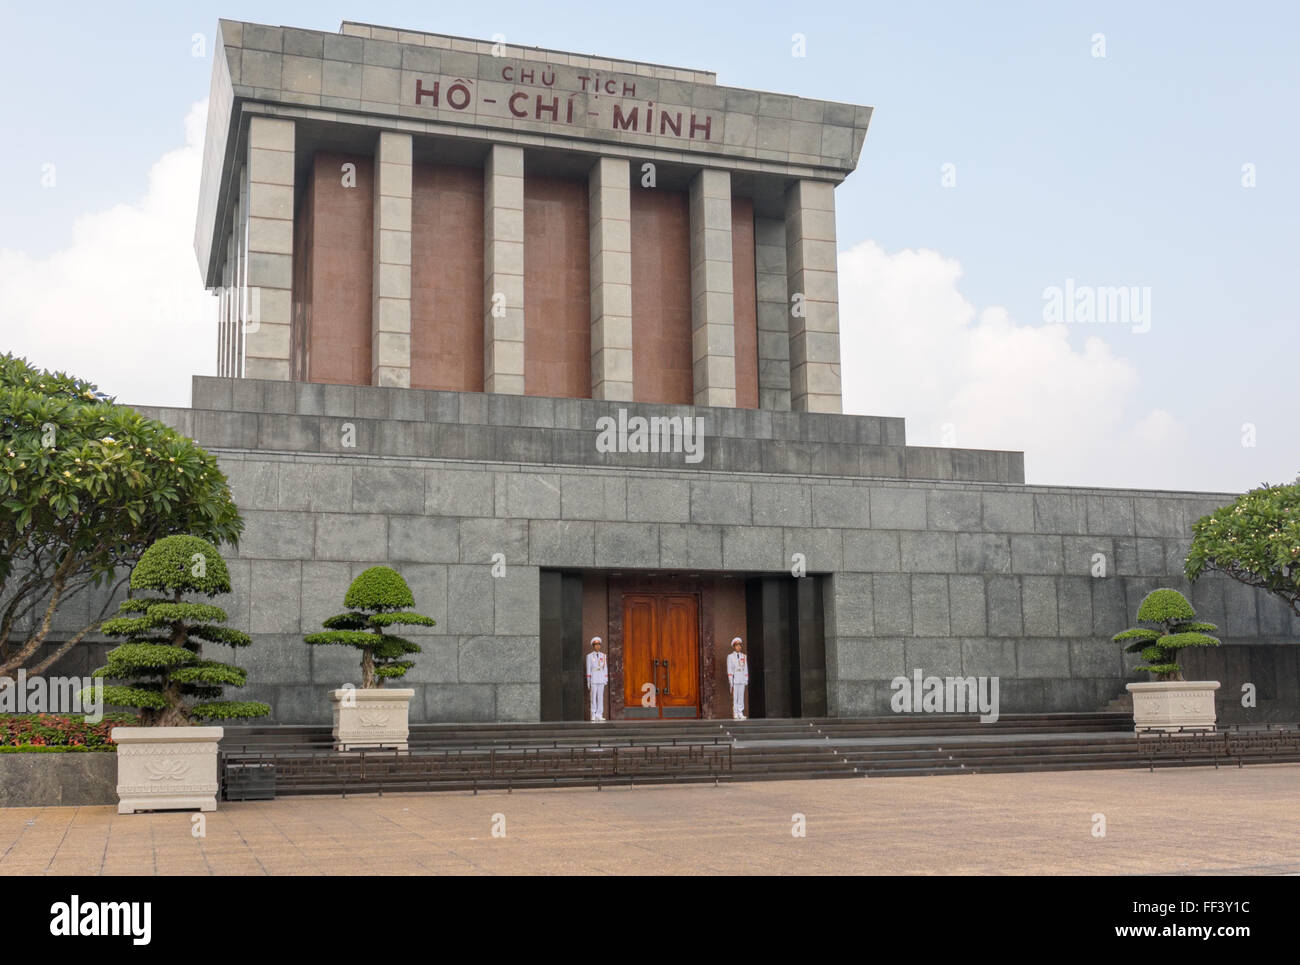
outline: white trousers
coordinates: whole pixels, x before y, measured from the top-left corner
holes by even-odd
[[[590,686],[591,704],[590,702],[591,720],[602,719],[604,716],[604,695],[606,683],[592,683]]]
[[[744,715],[745,702],[744,697],[746,687],[746,683],[735,683],[732,688],[733,694],[733,717],[740,717]]]

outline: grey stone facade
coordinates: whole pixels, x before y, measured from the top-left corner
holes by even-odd
[[[1293,650],[1300,623],[1278,600],[1222,578],[1206,577],[1189,589],[1181,573],[1192,522],[1232,495],[1025,486],[1019,454],[906,448],[900,420],[807,413],[779,413],[196,377],[193,409],[142,409],[216,451],[248,526],[238,549],[228,555],[235,591],[226,601],[234,626],[250,629],[256,644],[237,659],[250,670],[249,697],[270,701],[280,722],[326,722],[327,690],[359,677],[353,650],[306,646],[301,637],[339,609],[347,583],[365,567],[384,562],[400,570],[437,627],[412,631],[424,648],[407,680],[416,690],[412,721],[536,720],[539,716],[539,572],[545,568],[789,574],[794,553],[803,554],[808,572],[828,575],[824,602],[828,706],[838,716],[889,714],[890,679],[919,668],[932,675],[999,675],[1002,713],[1098,709],[1122,693],[1125,680],[1144,678],[1109,636],[1130,625],[1143,594],[1163,584],[1186,590],[1202,617],[1220,625],[1225,645]],[[650,416],[681,408],[706,417],[705,461],[691,466],[678,454],[597,453],[594,418],[619,407]],[[1283,680],[1274,699],[1296,700],[1294,681]],[[352,426],[356,448],[340,448],[346,425]],[[879,450],[895,454],[883,464],[863,454]],[[494,559],[505,562],[504,576],[492,576]],[[975,478],[951,478],[958,465]]]
[[[210,287],[220,285],[220,249],[213,244],[231,185],[218,175],[242,154],[241,114],[257,103],[256,113],[323,123],[360,123],[387,130],[455,136],[483,136],[522,147],[564,147],[614,157],[696,163],[704,167],[838,181],[855,168],[872,115],[870,107],[720,86],[712,72],[343,22],[340,34],[222,20],[213,67],[202,185],[195,242],[200,265]],[[677,131],[650,123],[650,108],[680,117]],[[529,110],[511,106],[512,91],[526,90]],[[532,98],[538,94],[558,105],[554,112],[535,108]],[[623,120],[615,125],[609,115],[615,102],[625,100]],[[450,88],[462,84],[466,100],[460,102]]]
[[[631,399],[634,370],[631,190],[660,186],[689,194],[691,392],[670,396],[696,405],[735,406],[741,383],[737,370],[757,348],[762,408],[837,413],[841,407],[834,189],[856,166],[873,112],[869,107],[719,86],[710,72],[344,22],[338,34],[222,20],[218,26],[196,232],[196,254],[208,288],[219,295],[218,375],[259,379],[320,378],[308,368],[311,314],[290,270],[310,256],[316,228],[294,208],[306,189],[294,179],[320,151],[347,148],[375,162],[369,381],[375,386],[444,385],[478,387],[495,394],[526,394],[524,183],[534,176],[586,177],[589,203],[590,389],[577,392],[600,399]],[[483,379],[466,382],[412,380],[411,347],[432,320],[411,315],[411,265],[423,264],[411,218],[420,201],[413,180],[417,159],[434,157],[483,168]],[[736,316],[732,228],[735,199],[754,216],[755,312],[760,344],[748,345],[748,318]],[[746,346],[738,355],[737,327]]]

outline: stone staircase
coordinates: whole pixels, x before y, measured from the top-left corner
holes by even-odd
[[[276,794],[389,792],[399,790],[439,790],[837,778],[1080,769],[1148,766],[1134,735],[1130,716],[1114,713],[1008,715],[989,725],[970,715],[840,719],[647,721],[413,725],[408,752],[335,753],[327,726],[257,726],[228,728],[221,747],[225,764],[276,766]]]
[[[1223,730],[1219,733],[1137,739],[1130,714],[1098,712],[1006,716],[984,725],[973,715],[832,719],[575,722],[413,725],[408,751],[334,752],[328,726],[257,726],[228,728],[221,749],[227,798],[248,798],[249,775],[269,776],[274,765],[274,794],[331,794],[585,786],[963,774],[1170,766],[1300,762],[1300,730],[1293,726]]]

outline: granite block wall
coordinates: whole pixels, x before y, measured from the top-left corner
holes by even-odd
[[[1186,523],[1220,502],[1200,496],[1023,488],[1015,494],[974,485],[680,473],[650,470],[604,470],[358,457],[351,466],[329,456],[223,452],[220,456],[248,525],[232,561],[234,620],[251,628],[257,645],[239,657],[250,670],[251,694],[271,702],[280,721],[325,722],[324,690],[358,679],[352,651],[310,648],[300,640],[340,607],[345,585],[366,566],[388,562],[407,576],[421,610],[438,619],[438,627],[412,634],[426,649],[407,679],[416,689],[415,720],[531,720],[539,716],[539,570],[544,567],[697,569],[787,573],[793,553],[803,553],[809,572],[831,573],[827,620],[830,713],[840,717],[889,713],[889,679],[921,669],[935,675],[1000,675],[1002,712],[1094,710],[1120,694],[1134,664],[1108,637],[1129,624],[1144,593],[1160,585],[1187,588],[1181,574]],[[1204,617],[1221,624],[1228,644],[1289,645],[1300,628],[1279,602],[1222,579],[1207,578],[1189,592]]]

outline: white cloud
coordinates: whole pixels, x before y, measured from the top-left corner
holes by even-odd
[[[846,412],[905,416],[910,444],[1024,450],[1028,483],[1205,490],[1232,488],[1227,479],[1208,475],[1205,461],[1192,458],[1189,434],[1175,414],[1163,409],[1142,412],[1135,400],[1140,375],[1132,363],[1114,353],[1104,340],[1091,335],[1078,344],[1067,325],[1018,325],[1001,306],[976,310],[958,290],[962,269],[957,261],[928,250],[889,253],[867,241],[839,256],[844,403]]]
[[[215,299],[204,291],[193,248],[207,101],[193,104],[184,122],[185,145],[163,155],[151,168],[145,195],[135,202],[84,215],[73,224],[70,245],[44,258],[33,258],[21,251],[0,248],[0,302],[5,320],[3,349],[24,356],[40,368],[64,370],[98,384],[103,390],[130,404],[189,405],[191,375],[215,373],[216,340]]]

